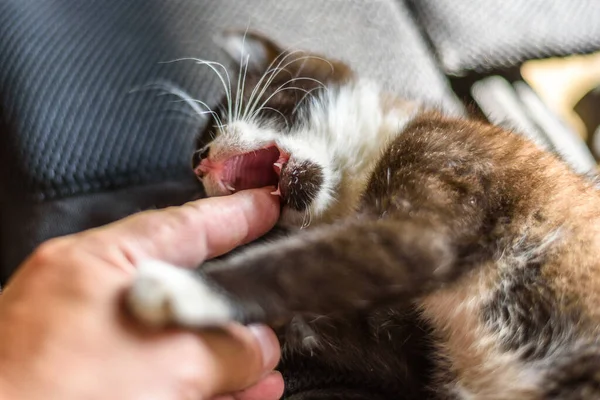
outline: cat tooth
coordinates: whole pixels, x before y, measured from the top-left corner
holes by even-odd
[[[281,194],[279,186],[278,186],[276,190],[270,193],[272,195],[281,196]]]
[[[289,155],[285,154],[287,155],[280,155],[276,162],[281,164],[285,164],[289,159]]]
[[[273,165],[275,172],[279,175],[281,172],[283,165],[282,163],[278,162],[277,162],[273,164]]]
[[[235,189],[232,185],[227,183],[226,185],[225,183],[225,188],[232,192],[236,191],[235,190]]]

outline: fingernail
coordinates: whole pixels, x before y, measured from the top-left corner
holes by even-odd
[[[271,331],[268,327],[261,325],[250,325],[248,327],[257,340],[262,354],[263,368],[270,368],[277,363],[276,356],[277,358],[277,344],[273,340],[273,335]]]

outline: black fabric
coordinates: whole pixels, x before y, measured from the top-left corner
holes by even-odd
[[[527,59],[566,55],[596,51],[600,48],[600,0],[477,0],[405,0],[413,9],[435,49],[446,71],[451,74],[461,75],[469,71],[485,72],[493,69],[512,67]]]
[[[356,373],[348,369],[336,368],[330,365],[324,365],[317,359],[307,354],[287,361],[279,368],[285,381],[285,390],[283,398],[290,400],[303,400],[332,399],[336,398],[345,399],[354,399],[385,400],[401,398],[406,399],[420,399],[426,397],[425,390],[418,391],[407,383],[388,382],[379,374],[367,375],[363,373]]]
[[[339,316],[334,316],[318,329],[322,332],[336,333],[337,342],[329,348],[327,333],[316,339],[324,345],[294,353],[284,351],[284,356],[278,368],[282,372],[286,385],[284,395],[286,399],[302,400],[315,400],[323,398],[408,399],[419,400],[429,398],[434,368],[432,361],[434,354],[430,335],[431,329],[420,317],[419,313],[415,312],[408,307],[401,312],[394,312],[382,310],[375,314],[362,315],[358,314],[347,315],[338,320]],[[291,331],[280,332],[282,342],[290,338]],[[378,329],[384,326],[388,327],[384,330]]]
[[[358,72],[382,81],[391,89],[456,111],[461,109],[427,50],[406,9],[393,0],[383,0],[375,2],[264,0],[169,0],[1,0],[0,5],[0,265],[3,279],[8,276],[22,258],[42,239],[76,231],[99,223],[93,216],[97,209],[107,210],[103,223],[122,217],[119,201],[128,201],[124,209],[133,211],[139,199],[111,196],[112,191],[167,182],[192,182],[189,164],[193,138],[206,120],[190,114],[190,109],[172,96],[158,96],[159,92],[134,90],[159,80],[173,82],[212,106],[222,93],[219,81],[211,70],[188,61],[160,63],[184,57],[197,57],[225,62],[225,58],[212,39],[223,29],[249,27],[266,33],[286,46],[306,48],[349,61]],[[62,200],[60,212],[47,202]],[[152,194],[139,205],[153,205]],[[105,193],[92,201],[86,195]],[[181,196],[174,193],[172,202],[182,201]],[[54,221],[50,226],[41,220]]]
[[[181,204],[192,199],[199,198],[203,192],[195,180],[165,182],[157,184],[140,186],[101,193],[86,194],[44,202],[33,202],[25,199],[10,204],[10,213],[4,213],[0,230],[0,240],[3,245],[2,260],[5,266],[10,267],[0,269],[0,282],[6,282],[14,269],[34,248],[37,244],[54,237],[68,234],[103,225],[140,211]]]

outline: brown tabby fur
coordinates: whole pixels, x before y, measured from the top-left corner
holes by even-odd
[[[388,144],[370,176],[355,210],[331,223],[321,224],[200,268],[202,276],[225,293],[235,305],[240,322],[263,322],[280,328],[285,348],[282,370],[291,383],[303,374],[334,374],[329,383],[287,392],[294,399],[316,398],[555,399],[600,399],[600,197],[593,181],[574,173],[556,156],[546,152],[519,135],[485,123],[424,112],[416,117]],[[290,92],[268,105],[291,117],[289,103],[297,104],[299,96]],[[318,79],[332,86],[353,78],[345,68],[342,78],[319,73]],[[405,102],[388,96],[382,104],[390,109],[406,106]],[[312,75],[306,64],[302,74]]]
[[[553,155],[544,152],[520,136],[489,125],[425,113],[408,126],[386,152],[372,176],[357,214],[339,223],[302,233],[231,261],[226,269],[211,268],[208,276],[233,295],[243,307],[243,320],[273,323],[304,313],[326,315],[415,305],[432,331],[432,342],[437,354],[436,381],[442,385],[433,391],[442,399],[450,395],[456,385],[482,399],[535,398],[600,398],[600,347],[596,346],[600,324],[600,267],[599,254],[600,198],[592,182],[576,175]],[[534,382],[523,377],[527,368],[540,368],[540,377]],[[573,388],[568,395],[557,395],[566,388],[555,387],[557,376]],[[588,365],[581,365],[581,355],[592,358]],[[364,355],[357,351],[353,363],[360,363]]]

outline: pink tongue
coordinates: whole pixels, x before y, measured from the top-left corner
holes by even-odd
[[[224,183],[230,184],[236,191],[267,186],[276,186],[278,181],[278,177],[272,165],[278,160],[280,153],[276,146],[264,149],[232,157],[224,163],[224,167],[222,179]]]

